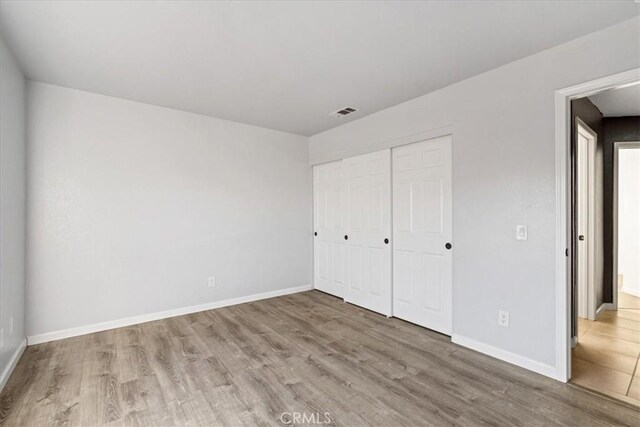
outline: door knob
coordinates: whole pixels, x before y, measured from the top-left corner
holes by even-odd
[[[346,240],[348,240],[348,235],[345,235],[344,238]]]
[[[384,241],[385,244],[388,244],[389,243],[389,239],[387,238],[385,238]]]
[[[314,232],[314,236],[317,236],[317,232]]]
[[[445,244],[445,248],[448,250],[450,250],[452,247],[451,243],[446,242],[448,243]]]
[[[583,241],[584,241],[584,235],[579,235],[578,238],[578,240]]]

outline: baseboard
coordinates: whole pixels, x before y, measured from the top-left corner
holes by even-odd
[[[260,300],[291,294],[307,291],[313,289],[313,285],[306,285],[289,288],[218,301],[159,312],[152,313],[105,322],[40,334],[27,336],[28,345],[32,345],[103,331],[177,316],[215,309]]]
[[[457,334],[452,334],[452,342],[462,346],[479,352],[509,363],[557,380],[557,371],[555,367],[550,365],[544,364],[514,353],[483,343],[477,341]]]
[[[622,286],[621,290],[619,291],[636,297],[640,297],[640,290],[638,289]]]
[[[571,339],[571,347],[572,349],[576,347],[578,345],[579,341],[577,336],[573,336]]]
[[[600,306],[596,311],[596,319],[601,315],[603,311],[608,311],[615,310],[615,307],[613,303],[604,303],[600,305]]]
[[[24,338],[17,349],[16,349],[9,362],[9,363],[2,372],[0,376],[0,392],[3,389],[10,377],[18,362],[26,347],[28,339]]]

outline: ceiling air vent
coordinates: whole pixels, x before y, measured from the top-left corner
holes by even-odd
[[[351,107],[345,107],[331,113],[330,112],[330,116],[337,117],[342,117],[348,115],[357,111],[355,108]]]

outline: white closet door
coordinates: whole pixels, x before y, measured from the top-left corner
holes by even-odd
[[[451,136],[431,140],[394,148],[393,154],[393,312],[395,316],[450,336],[452,327],[452,256],[450,246],[452,234],[452,187]]]
[[[347,266],[346,243],[343,238],[346,227],[346,185],[342,160],[314,167],[314,278],[314,288],[344,298],[347,278]]]
[[[347,176],[347,186],[348,214],[347,231],[343,237],[347,245],[348,267],[348,285],[345,297],[346,301],[386,315],[391,315],[391,246],[389,242],[391,225],[390,164],[390,149],[343,160]]]

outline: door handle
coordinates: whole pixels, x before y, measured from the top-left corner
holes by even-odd
[[[348,240],[348,235],[345,235],[344,238],[346,240]]]
[[[385,238],[384,241],[385,244],[388,244],[389,243],[389,239],[387,238]]]
[[[579,235],[578,238],[578,240],[583,241],[584,241],[585,237],[584,239],[584,235]]]
[[[445,248],[448,250],[450,250],[452,247],[451,243],[447,242],[445,245]]]
[[[314,236],[317,236],[318,235],[317,232],[314,232]]]

